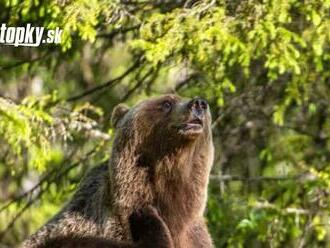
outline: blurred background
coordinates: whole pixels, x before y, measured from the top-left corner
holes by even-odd
[[[114,106],[122,101],[132,106],[139,100],[166,93],[176,93],[185,97],[201,96],[209,101],[213,117],[212,127],[216,153],[209,186],[209,196],[206,214],[208,226],[217,247],[330,247],[330,145],[329,141],[330,127],[330,1],[306,0],[216,0],[208,1],[89,0],[0,0],[0,21],[8,26],[19,27],[28,24],[54,30],[57,26],[63,30],[61,45],[42,44],[38,47],[17,47],[0,44],[0,248],[13,247],[35,231],[60,209],[71,196],[81,179],[89,169],[109,159],[113,130],[109,123],[109,117]]]

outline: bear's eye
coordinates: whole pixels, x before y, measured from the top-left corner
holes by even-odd
[[[162,109],[166,111],[170,111],[172,108],[172,102],[168,101],[164,101],[162,104]]]

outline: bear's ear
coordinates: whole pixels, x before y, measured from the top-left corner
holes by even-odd
[[[125,114],[129,111],[129,107],[124,104],[118,104],[114,109],[111,116],[111,123],[113,127],[117,127],[117,125],[120,119],[122,119]]]

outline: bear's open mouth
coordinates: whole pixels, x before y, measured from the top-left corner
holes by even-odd
[[[190,120],[186,122],[180,126],[180,131],[182,131],[186,133],[198,133],[202,132],[203,128],[203,121],[201,119],[197,118]]]

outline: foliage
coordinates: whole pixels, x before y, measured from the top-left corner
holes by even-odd
[[[1,217],[0,227],[4,244],[12,245],[23,239],[57,210],[70,195],[81,177],[87,169],[107,159],[112,129],[109,125],[109,116],[114,105],[123,101],[133,104],[140,99],[167,92],[173,92],[189,97],[197,95],[208,99],[214,119],[213,128],[216,155],[210,183],[207,216],[209,226],[217,247],[328,247],[330,243],[329,214],[330,161],[329,142],[330,121],[329,117],[330,35],[330,1],[266,0],[220,1],[130,1],[84,0],[10,1],[0,1],[0,19],[9,26],[21,26],[26,23],[49,28],[59,27],[63,30],[62,43],[58,46],[47,45],[35,49],[1,46],[0,71],[0,92],[3,96],[0,100],[0,185]],[[36,212],[41,216],[37,219],[32,217]],[[25,184],[37,185],[34,189]],[[23,209],[22,214],[14,218]]]

